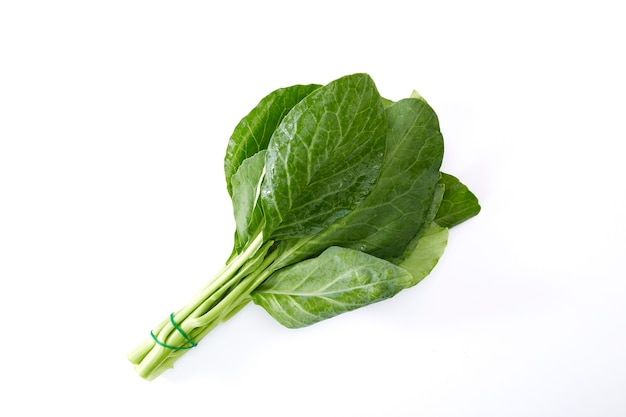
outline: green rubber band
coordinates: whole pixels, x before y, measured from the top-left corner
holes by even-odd
[[[179,347],[168,345],[158,340],[158,339],[152,330],[150,333],[154,341],[159,345],[166,348],[173,350],[183,350],[190,349],[197,346],[197,343],[192,340],[180,327],[174,320],[174,313],[170,313],[170,319],[171,323],[176,330],[192,345],[190,346]]]

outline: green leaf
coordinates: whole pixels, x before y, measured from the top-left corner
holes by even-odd
[[[417,284],[427,276],[434,268],[443,254],[448,240],[448,229],[433,223],[429,227],[417,241],[412,250],[405,256],[403,261],[399,263],[399,267],[403,268],[410,272],[413,278],[413,285]]]
[[[440,226],[451,228],[461,223],[478,214],[481,209],[477,197],[463,184],[455,177],[449,174],[442,173],[440,182],[444,184],[445,188],[444,196],[435,219]]]
[[[429,210],[425,215],[422,228],[420,228],[413,238],[404,248],[401,254],[398,256],[386,259],[395,264],[398,265],[404,261],[409,256],[413,253],[422,236],[435,226],[434,219],[443,197],[445,188],[443,184],[438,182],[435,189]]]
[[[261,192],[261,201],[266,221],[263,235],[275,240],[306,236],[321,230],[348,213],[364,200],[371,190],[378,177],[385,150],[386,124],[384,111],[380,97],[372,79],[367,74],[355,74],[334,81],[308,95],[287,114],[272,136],[266,153],[266,173]]]
[[[281,248],[294,262],[317,254],[329,246],[341,246],[361,250],[387,260],[391,260],[401,256],[410,242],[432,222],[442,196],[443,186],[438,184],[439,170],[443,155],[443,139],[439,131],[439,124],[435,113],[425,101],[416,99],[404,99],[386,109],[388,126],[387,149],[379,180],[362,204],[318,234],[281,243]]]
[[[265,165],[265,156],[266,150],[262,150],[243,161],[241,165],[231,180],[233,193],[231,198],[236,226],[235,243],[235,252],[239,252],[254,236],[258,232],[263,221],[263,214],[258,202],[261,182],[263,178],[263,173]]]
[[[262,307],[281,324],[289,328],[304,327],[335,316],[391,297],[412,284],[413,278],[407,271],[391,263],[355,250],[337,247],[330,247],[317,257],[283,269],[275,273],[251,294],[253,301]]]
[[[251,110],[249,114],[244,117],[235,128],[228,144],[224,161],[224,166],[228,192],[232,195],[231,179],[243,161],[249,157],[266,148],[274,131],[287,113],[299,102],[305,97],[321,86],[312,83],[311,85],[296,85],[276,90],[262,99],[256,107]]]

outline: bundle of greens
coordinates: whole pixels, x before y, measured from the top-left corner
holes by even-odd
[[[128,355],[142,378],[151,380],[173,366],[174,362],[219,324],[227,320],[251,301],[263,308],[282,325],[291,328],[304,327],[346,312],[392,297],[400,291],[415,285],[431,272],[442,255],[448,239],[448,229],[476,215],[480,210],[477,198],[454,176],[440,172],[443,153],[443,141],[436,113],[416,92],[409,98],[394,102],[381,97],[372,79],[366,74],[352,74],[324,85],[297,85],[276,90],[264,98],[236,127],[228,144],[224,163],[227,187],[232,200],[236,226],[233,251],[222,270],[185,306],[154,328],[149,338]]]

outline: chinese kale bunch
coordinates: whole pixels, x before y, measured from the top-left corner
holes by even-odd
[[[224,163],[227,189],[232,199],[236,228],[232,254],[220,272],[185,306],[154,328],[149,338],[128,355],[141,377],[151,380],[172,366],[176,360],[219,324],[230,318],[251,301],[263,308],[280,323],[289,328],[303,327],[391,297],[404,289],[414,286],[430,273],[442,255],[448,238],[448,229],[477,214],[480,210],[477,198],[454,176],[440,172],[443,153],[443,141],[436,113],[419,95],[395,102],[381,98],[373,81],[367,74],[353,74],[324,85],[297,85],[276,90],[264,98],[236,127],[228,144]]]

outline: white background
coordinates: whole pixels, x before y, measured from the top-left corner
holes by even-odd
[[[626,301],[624,167],[626,72],[624,14],[617,1],[421,1],[343,2],[337,0],[312,2],[4,1],[0,4],[0,293],[1,415],[290,416],[626,416]],[[161,320],[184,304],[226,260],[232,240],[233,222],[221,164],[229,134],[241,117],[272,89],[298,83],[324,83],[353,72],[369,72],[384,96],[397,100],[417,89],[438,112],[446,144],[444,170],[460,177],[481,198],[481,215],[451,231],[449,246],[439,266],[423,283],[389,300],[305,329],[285,330],[253,304],[212,333],[160,378],[150,383],[138,378],[124,356]]]

